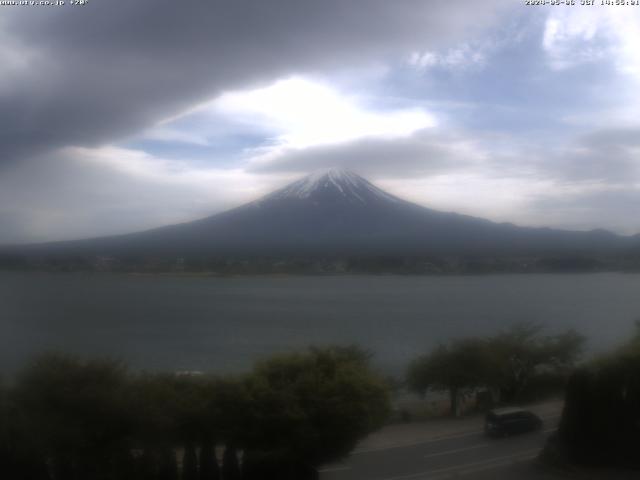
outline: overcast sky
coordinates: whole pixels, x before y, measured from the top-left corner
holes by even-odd
[[[0,6],[0,243],[29,242],[129,232],[202,217],[247,202],[304,174],[326,167],[347,167],[399,196],[429,207],[522,224],[580,229],[605,228],[624,234],[640,233],[640,6],[526,6],[520,0],[242,0],[176,1],[154,0],[91,0],[84,6]]]

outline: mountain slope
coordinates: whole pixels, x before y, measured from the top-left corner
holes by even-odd
[[[312,174],[258,200],[232,210],[196,221],[128,235],[33,246],[28,249],[62,254],[105,255],[213,256],[228,255],[253,256],[322,255],[381,255],[464,254],[505,255],[578,254],[621,251],[636,243],[630,237],[621,237],[605,231],[577,232],[537,228],[525,228],[452,213],[445,213],[418,206],[389,194],[352,172],[334,169]]]

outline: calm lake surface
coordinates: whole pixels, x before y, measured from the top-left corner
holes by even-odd
[[[547,325],[550,333],[573,326],[588,337],[590,350],[598,351],[623,341],[633,330],[633,321],[640,317],[640,275],[619,274],[448,276],[237,277],[135,276],[104,274],[61,274],[0,272],[0,371],[11,372],[33,353],[53,349],[95,356],[109,355],[126,360],[133,368],[233,372],[248,369],[255,360],[273,353],[311,345],[356,343],[373,351],[377,364],[393,374],[401,372],[408,361],[441,341],[460,336],[493,334],[519,321],[535,321]]]

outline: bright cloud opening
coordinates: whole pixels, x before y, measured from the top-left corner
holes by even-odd
[[[554,10],[546,20],[542,44],[549,58],[551,67],[557,69],[569,68],[581,63],[604,60],[612,60],[619,72],[631,75],[640,81],[640,58],[637,53],[637,46],[640,41],[640,14],[635,10],[622,7],[613,9],[587,8],[575,8]]]
[[[248,91],[226,93],[215,101],[215,107],[225,114],[247,123],[260,125],[275,131],[274,141],[277,146],[300,149],[327,144],[336,144],[373,136],[392,138],[408,136],[418,130],[436,126],[436,120],[432,115],[418,108],[379,112],[363,108],[355,98],[343,95],[323,84],[297,77],[279,81],[267,87]]]

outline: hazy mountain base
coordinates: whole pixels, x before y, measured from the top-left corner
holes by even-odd
[[[390,195],[352,172],[331,170],[310,175],[254,202],[199,220],[125,235],[0,248],[0,267],[54,270],[98,270],[136,272],[206,272],[224,274],[263,273],[464,273],[640,270],[640,236],[623,237],[604,230],[574,231],[524,227],[426,208]]]
[[[0,256],[0,270],[71,271],[117,272],[128,273],[181,273],[210,275],[301,274],[420,274],[442,275],[451,274],[598,272],[640,272],[640,256],[631,255],[592,257],[588,256],[506,257],[495,256],[485,257],[463,256],[430,257],[376,256],[317,257],[204,257],[122,256],[95,256],[37,255],[5,254]]]

